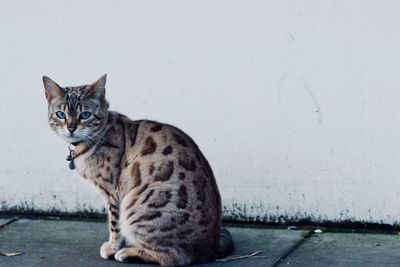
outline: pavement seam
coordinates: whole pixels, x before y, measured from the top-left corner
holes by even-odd
[[[285,253],[270,267],[277,267],[283,263],[291,254],[295,251],[304,243],[314,235],[314,231],[309,231],[307,234],[294,245]]]
[[[10,219],[4,223],[0,224],[0,229],[1,229],[10,224],[11,224],[16,221],[19,220],[19,217],[14,217]]]

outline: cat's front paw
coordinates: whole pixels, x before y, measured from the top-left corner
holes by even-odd
[[[109,242],[105,242],[101,247],[100,252],[100,256],[104,259],[112,259],[117,250],[116,246]]]
[[[121,262],[125,262],[129,259],[128,258],[135,256],[136,254],[132,253],[136,251],[135,248],[127,247],[129,248],[123,248],[117,251],[114,256],[117,261]]]

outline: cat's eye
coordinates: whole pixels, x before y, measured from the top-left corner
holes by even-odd
[[[92,113],[85,111],[87,112],[82,112],[79,116],[80,119],[85,120],[89,118],[90,118],[91,114]]]
[[[57,111],[56,114],[56,116],[60,119],[65,119],[66,117],[65,113],[61,111]]]

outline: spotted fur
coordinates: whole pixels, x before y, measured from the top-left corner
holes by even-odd
[[[214,176],[209,164],[193,140],[178,128],[165,124],[147,120],[133,121],[117,112],[109,111],[105,93],[106,75],[92,84],[73,87],[62,87],[47,77],[43,77],[46,96],[49,103],[49,126],[69,143],[73,143],[76,147],[74,152],[76,169],[82,178],[92,183],[106,199],[108,206],[110,239],[101,248],[100,253],[103,258],[113,258],[122,262],[132,257],[137,257],[146,262],[156,262],[163,266],[182,266],[197,262],[209,261],[217,257],[229,254],[234,248],[232,238],[226,229],[221,229],[221,200]]]

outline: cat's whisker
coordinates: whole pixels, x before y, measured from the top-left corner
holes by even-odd
[[[98,155],[95,148],[95,145],[100,145],[94,141],[90,136],[84,133],[81,134],[85,137],[84,138],[82,141],[89,146],[90,150],[92,151],[94,155]]]
[[[108,139],[104,136],[99,134],[100,135],[95,136],[102,139],[108,143],[112,144],[112,141]]]

